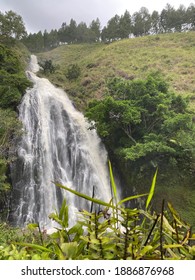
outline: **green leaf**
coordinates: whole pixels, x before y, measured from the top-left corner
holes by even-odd
[[[153,246],[149,245],[145,246],[144,247],[138,254],[138,259],[142,258],[144,255],[148,253],[148,252],[153,250]]]
[[[149,195],[147,194],[149,193],[145,194],[144,194],[132,196],[126,198],[119,201],[118,204],[119,205],[127,201],[140,198],[141,197]]]
[[[78,246],[77,242],[72,242],[68,243],[65,243],[61,244],[61,249],[64,254],[65,254],[66,258],[70,259],[74,259],[75,258],[77,254],[77,250]]]
[[[112,189],[115,200],[116,203],[117,201],[117,189],[114,178],[112,170],[111,162],[109,161],[108,160],[109,168],[110,177],[111,185]]]
[[[39,226],[39,225],[35,223],[30,223],[32,224],[28,224],[27,227],[28,229],[33,230],[40,227]]]
[[[43,246],[35,244],[28,243],[24,243],[23,242],[19,243],[15,243],[15,244],[27,247],[29,247],[36,250],[48,252],[52,253],[52,250],[49,249]]]
[[[146,210],[147,210],[150,203],[153,197],[156,184],[156,180],[158,171],[158,168],[157,168],[154,176],[153,179],[149,194],[146,202]]]
[[[187,229],[190,227],[182,221],[179,216],[179,215],[173,207],[169,201],[168,203],[168,207],[177,223],[180,225],[181,225],[185,228]]]
[[[107,207],[116,208],[114,205],[110,204],[98,199],[92,198],[89,196],[79,192],[71,189],[58,183],[55,183],[54,181],[54,183],[56,186],[66,190],[76,195],[89,201],[92,201],[93,202]]]
[[[171,226],[169,222],[165,216],[163,216],[163,226],[164,224],[163,229],[164,231],[165,229],[172,234],[172,233],[176,233],[175,229]]]
[[[66,199],[64,199],[62,205],[60,209],[59,215],[59,219],[62,220],[64,215],[66,204]]]
[[[167,244],[163,245],[164,250],[165,249],[170,248],[180,248],[184,247],[180,244]]]
[[[53,213],[52,212],[49,216],[49,218],[55,221],[61,225],[62,225],[62,222],[59,218],[57,214]]]

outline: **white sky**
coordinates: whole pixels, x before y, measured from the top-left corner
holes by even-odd
[[[88,24],[98,17],[100,20],[102,27],[106,25],[109,19],[110,19],[117,14],[120,15],[124,14],[125,10],[129,11],[131,15],[135,12],[139,11],[141,7],[146,7],[151,14],[154,10],[161,12],[166,5],[168,3],[176,9],[182,4],[187,8],[191,3],[195,5],[195,0],[122,0],[0,0],[0,11],[3,12],[11,10],[22,16],[26,27],[27,31],[32,33],[45,30],[49,31],[52,29],[59,29],[64,21],[69,24],[71,17],[78,23],[82,21]]]

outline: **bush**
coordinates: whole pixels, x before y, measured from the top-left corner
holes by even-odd
[[[0,86],[0,100],[1,98],[0,104],[1,108],[10,108],[15,109],[19,103],[21,99],[21,94],[18,89],[14,87],[12,89],[11,87],[7,85],[8,86]]]
[[[68,80],[73,80],[77,79],[80,75],[81,74],[81,70],[79,66],[77,65],[79,64],[70,64],[68,68],[65,75]]]
[[[53,74],[55,72],[56,68],[53,64],[51,60],[47,60],[43,62],[39,62],[40,67],[43,69],[44,74],[49,74],[49,73]]]

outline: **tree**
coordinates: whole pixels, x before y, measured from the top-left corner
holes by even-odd
[[[61,27],[58,31],[58,35],[59,41],[64,43],[68,42],[68,34],[67,36],[68,27],[66,23],[67,22],[63,22]]]
[[[160,166],[164,168],[174,161],[177,165],[185,169],[186,164],[190,170],[190,163],[194,158],[194,150],[195,146],[193,139],[195,132],[195,127],[192,121],[192,116],[187,109],[187,101],[181,97],[169,92],[167,83],[161,77],[157,72],[148,76],[147,80],[141,80],[127,81],[116,77],[108,82],[108,90],[109,96],[100,101],[94,101],[90,103],[86,113],[86,117],[93,122],[92,127],[96,127],[98,133],[104,142],[108,150],[110,155],[114,156],[118,161],[125,162],[131,165],[131,168],[139,170],[148,163],[152,162],[156,166]],[[185,133],[186,137],[181,138]]]
[[[67,79],[71,81],[71,80],[75,80],[80,76],[81,72],[81,70],[79,66],[77,65],[79,64],[72,64],[68,66],[67,70],[65,75]]]
[[[76,42],[77,30],[77,24],[75,20],[71,19],[70,22],[69,26],[67,28],[67,42],[70,43],[74,43]]]
[[[160,33],[160,16],[158,12],[159,11],[153,11],[152,15],[151,16],[151,27],[150,31],[152,34],[156,34]]]
[[[27,33],[24,25],[23,20],[21,16],[12,11],[7,11],[9,12],[5,12],[5,14],[0,13],[0,34],[6,37],[12,37],[16,39],[20,39],[27,35]]]
[[[90,41],[90,32],[86,24],[87,23],[82,22],[78,24],[76,31],[76,38],[75,38],[77,43],[91,42]]]
[[[177,32],[182,32],[184,27],[185,27],[186,24],[187,26],[186,10],[185,6],[184,5],[180,5],[178,9],[175,11],[174,24],[176,33]]]
[[[128,38],[131,33],[132,28],[131,23],[131,17],[130,13],[126,10],[124,14],[120,18],[119,25],[119,29],[120,37],[121,39]]]
[[[32,52],[39,52],[44,51],[46,41],[48,43],[46,40],[46,38],[42,33],[40,30],[38,33],[31,34],[31,33],[26,37],[22,39],[22,41],[27,48]],[[46,36],[45,32],[44,33]],[[49,35],[48,33],[47,35]],[[48,37],[47,39],[48,41]]]
[[[53,28],[50,32],[49,34],[48,32],[48,40],[47,45],[50,49],[53,48],[57,47],[59,45],[59,41],[58,32],[55,28],[55,31]]]
[[[109,42],[109,36],[107,27],[104,27],[101,32],[101,38],[102,42]]]
[[[39,62],[39,64],[42,69],[45,75],[46,74],[51,73],[52,75],[55,71],[56,69],[57,68],[53,65],[52,60],[47,60],[43,62]]]
[[[195,25],[195,5],[193,4],[191,4],[188,8],[186,12],[186,17],[187,25],[188,23],[190,29],[194,29]]]
[[[142,7],[139,12],[135,12],[133,15],[132,19],[133,23],[133,34],[136,36],[141,36],[146,35],[148,34],[151,27],[151,21],[149,12],[147,8],[143,7]]]
[[[119,28],[120,21],[120,17],[117,15],[116,15],[110,19],[107,24],[107,28],[106,26],[103,30],[103,35],[102,39],[105,41],[109,41],[110,42],[120,39],[120,26]]]
[[[18,105],[27,87],[29,87],[31,84],[23,72],[22,69],[19,59],[15,53],[11,50],[3,45],[0,44],[0,77],[1,81],[0,88],[0,107],[3,108],[15,109]]]
[[[160,21],[162,29],[162,31],[166,33],[169,32],[174,32],[175,30],[175,26],[174,24],[177,19],[176,18],[176,12],[174,8],[169,4],[167,4],[165,8],[166,9],[163,9],[160,15]]]
[[[97,19],[92,21],[89,27],[91,33],[90,36],[90,40],[94,42],[98,42],[100,39],[101,30],[100,32],[101,26],[101,24],[99,19],[97,17]]]
[[[49,50],[50,48],[50,43],[49,34],[46,29],[45,31],[44,29],[43,38],[44,44],[44,48],[45,50]]]

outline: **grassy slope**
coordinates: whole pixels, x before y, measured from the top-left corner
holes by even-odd
[[[50,76],[49,79],[59,86],[66,90],[79,109],[84,110],[87,103],[91,98],[100,98],[105,92],[105,82],[108,77],[117,76],[121,76],[131,79],[136,78],[140,78],[144,79],[149,72],[154,71],[161,71],[170,85],[170,89],[179,94],[190,96],[192,109],[194,108],[195,90],[195,31],[189,33],[167,34],[124,40],[107,45],[103,44],[91,45],[64,45],[49,52],[37,55],[42,59],[52,59],[55,64],[59,65],[59,68],[55,74]],[[183,218],[195,226],[195,182],[193,184],[177,174],[171,174],[170,178],[165,178],[159,183],[157,179],[157,189],[156,204],[159,208],[163,197],[172,202]],[[65,77],[65,72],[68,66],[73,63],[77,63],[81,68],[82,72],[81,76],[77,81],[69,82]]]
[[[85,106],[85,101],[93,97],[100,97],[104,93],[106,77],[119,76],[130,78],[145,78],[147,74],[152,71],[160,71],[164,74],[166,79],[169,83],[172,90],[182,94],[187,94],[193,97],[195,90],[195,82],[194,78],[195,74],[195,32],[189,33],[167,34],[155,36],[150,36],[119,41],[108,45],[103,44],[91,45],[65,45],[48,52],[38,55],[43,59],[52,59],[55,64],[59,65],[59,69],[55,75],[50,77],[58,86],[62,87],[75,99],[76,103]],[[81,77],[75,82],[69,82],[65,77],[65,72],[68,66],[73,63],[77,63],[81,67],[82,73]]]

